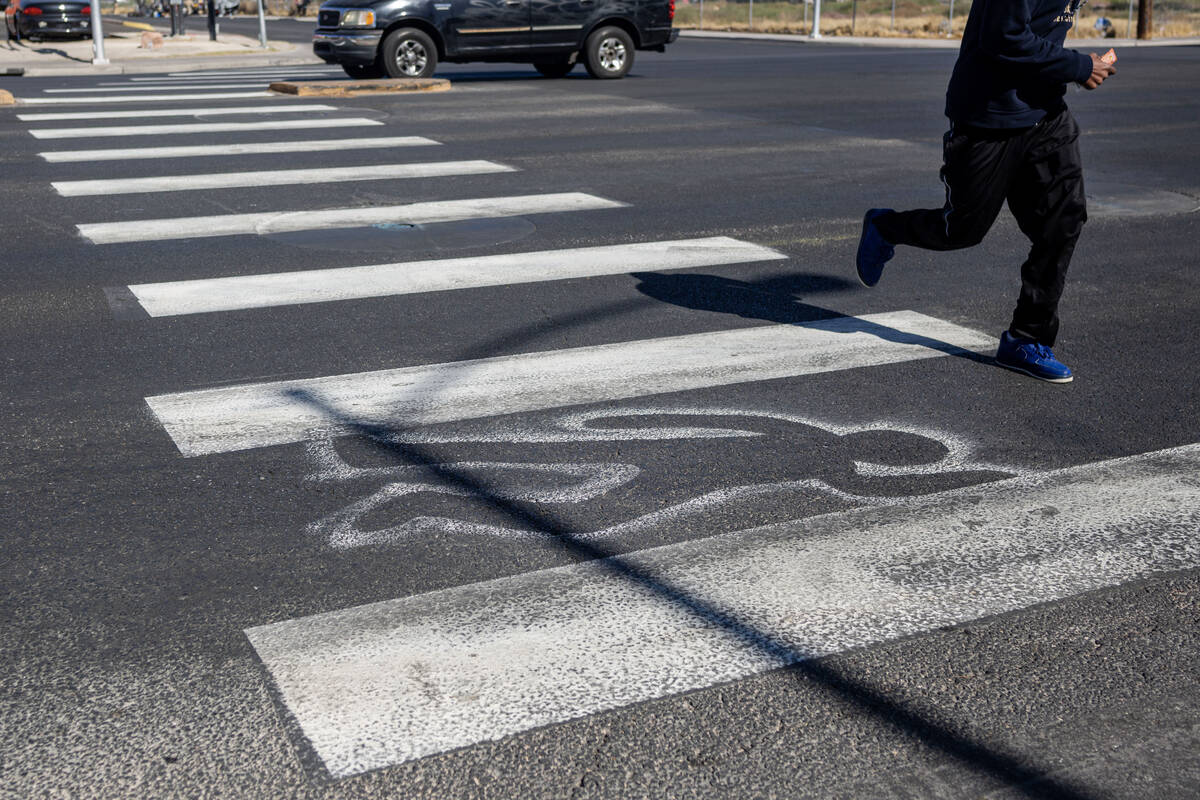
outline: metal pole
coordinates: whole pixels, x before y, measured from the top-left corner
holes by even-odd
[[[820,31],[820,20],[821,0],[814,0],[813,17],[813,23],[812,30],[809,37],[813,39],[822,39]]]
[[[853,36],[855,33],[856,26],[857,4],[857,0],[853,0],[852,5],[852,16],[851,35]]]
[[[949,34],[952,38],[953,34],[953,20],[954,0],[949,0]]]
[[[803,22],[804,26],[808,26],[808,10],[811,0],[801,0],[803,7]]]
[[[891,29],[895,31],[895,20],[896,0],[892,0],[891,7]]]
[[[1133,24],[1134,4],[1134,0],[1129,0],[1127,28],[1126,31],[1126,38],[1133,38]]]
[[[208,29],[210,41],[217,41],[217,29],[215,0],[207,0],[207,7]]]
[[[257,9],[259,28],[259,33],[260,47],[266,49],[268,46],[264,12],[264,0],[258,0]]]
[[[103,66],[110,63],[105,54],[103,40],[102,20],[100,6],[100,0],[91,0],[90,4],[91,24],[93,43],[93,65]]]
[[[703,15],[704,7],[703,0],[700,0],[699,23],[699,29],[703,30]]]
[[[749,27],[752,31],[754,26],[753,21],[753,0],[749,0]]]

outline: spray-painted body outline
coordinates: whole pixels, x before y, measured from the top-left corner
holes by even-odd
[[[470,498],[468,491],[427,480],[433,468],[493,475],[487,491],[498,499],[537,503],[576,504],[595,499],[636,479],[643,471],[638,465],[613,461],[593,462],[448,461],[442,464],[359,467],[347,463],[337,451],[334,437],[324,436],[311,439],[307,450],[317,469],[308,479],[315,482],[385,481],[381,488],[308,526],[309,533],[321,537],[335,549],[387,544],[430,532],[481,535],[512,540],[542,537],[540,532],[446,516],[413,515],[395,526],[369,530],[359,526],[360,520],[399,498],[435,495]],[[730,427],[683,425],[638,428],[596,427],[598,420],[631,421],[644,417],[741,419],[802,426],[840,438],[873,433],[902,434],[932,441],[946,450],[942,458],[919,464],[894,464],[852,460],[854,475],[866,480],[945,478],[959,481],[948,488],[963,488],[1026,473],[1019,468],[974,460],[970,442],[950,432],[879,421],[863,425],[840,425],[794,415],[723,408],[644,408],[569,413],[540,425],[492,424],[485,431],[445,434],[426,429],[388,434],[387,439],[392,445],[524,444],[670,441],[684,439],[745,439],[764,436],[764,432]],[[820,478],[808,478],[722,487],[603,528],[577,531],[581,541],[604,541],[670,524],[734,503],[785,492],[809,491],[857,505],[896,505],[947,487],[941,486],[913,495],[892,495],[848,490]],[[514,483],[522,474],[539,480],[534,485]]]

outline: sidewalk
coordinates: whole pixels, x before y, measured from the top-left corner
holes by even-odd
[[[14,68],[31,77],[141,73],[237,67],[275,66],[323,63],[312,54],[308,45],[285,42],[269,42],[266,51],[260,47],[258,39],[230,33],[221,33],[216,42],[209,40],[206,28],[193,23],[192,30],[183,36],[171,38],[168,29],[104,19],[106,57],[111,63],[105,66],[92,65],[92,40],[0,41],[0,76]],[[143,33],[162,33],[162,47],[151,49],[141,47]]]
[[[739,31],[726,31],[683,29],[680,35],[687,38],[733,39],[750,39],[762,41],[778,41],[809,44],[828,44],[904,48],[959,49],[961,39],[953,38],[856,37],[844,36],[825,36],[815,40],[803,34],[780,34]],[[1072,38],[1067,40],[1066,46],[1075,49],[1098,48],[1103,51],[1110,47],[1118,49],[1136,47],[1185,46],[1200,45],[1200,37],[1151,39],[1151,40],[1097,38]]]

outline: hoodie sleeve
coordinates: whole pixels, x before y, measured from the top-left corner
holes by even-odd
[[[1030,27],[1036,0],[984,0],[986,4],[979,43],[982,50],[1002,64],[1030,71],[1046,80],[1061,83],[1086,81],[1092,72],[1091,56],[1067,48],[1034,33]]]

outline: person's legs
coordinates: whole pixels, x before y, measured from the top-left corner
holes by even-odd
[[[1032,339],[1048,347],[1054,345],[1059,325],[1057,312],[1071,256],[1087,216],[1078,140],[1079,128],[1068,110],[1046,120],[1032,131],[1023,161],[1011,184],[1008,197],[1009,207],[1022,231],[1033,244],[1021,270],[1022,287],[1009,330],[1015,336]]]
[[[943,164],[940,174],[946,189],[946,202],[942,209],[925,209],[899,212],[889,211],[872,219],[875,228],[889,243],[942,251],[965,248],[979,243],[993,224],[1008,194],[1012,175],[1020,164],[1022,131],[989,131],[952,126],[944,137]]]

